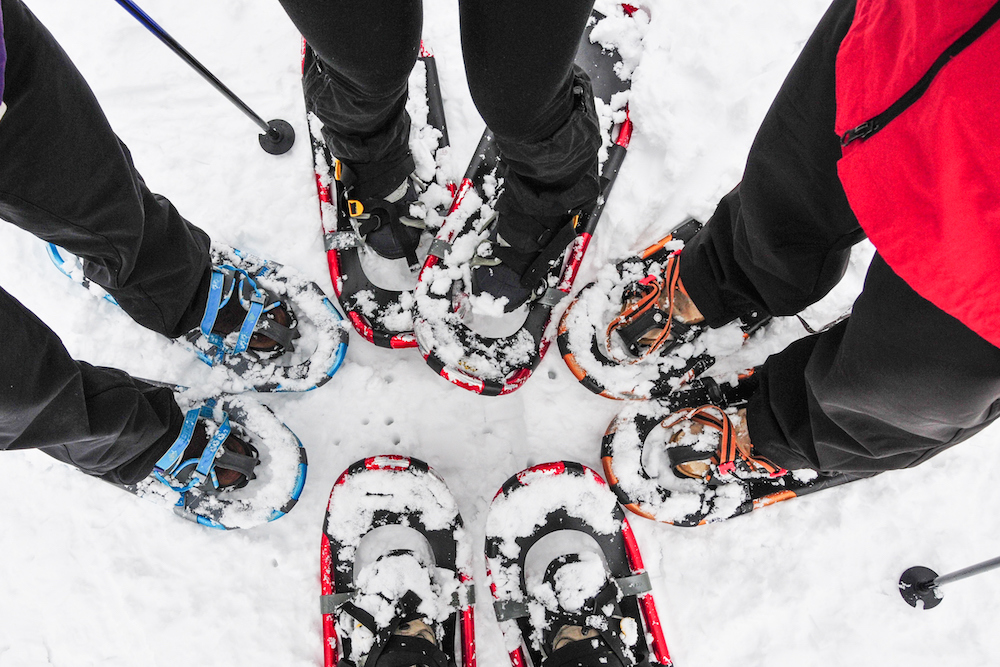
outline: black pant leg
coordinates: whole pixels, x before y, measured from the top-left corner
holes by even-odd
[[[414,0],[281,0],[281,4],[318,58],[307,57],[303,80],[307,110],[315,114],[323,124],[324,139],[334,155],[351,165],[362,181],[369,181],[393,169],[408,158],[410,120],[405,108],[409,75],[418,57],[422,24],[422,3]],[[398,186],[399,178],[390,187]]]
[[[54,332],[6,292],[0,289],[0,335],[5,347],[0,362],[0,450],[37,448],[59,460],[115,483],[133,483],[147,476],[180,431],[183,417],[169,389],[150,386],[119,370],[95,367],[72,359]]]
[[[516,246],[518,230],[504,228],[503,208],[510,207],[533,216],[557,216],[595,200],[599,193],[598,154],[602,138],[588,78],[572,64],[593,6],[593,1],[555,0],[547,3],[528,0],[461,0],[460,5],[461,35],[466,71],[473,100],[496,139],[503,160],[506,195],[501,201],[501,236]]]
[[[1000,350],[917,294],[876,255],[850,318],[825,333],[803,339],[768,359],[760,371],[761,388],[748,407],[748,423],[755,450],[785,467],[861,473],[914,466],[977,433],[1000,415]]]
[[[8,61],[6,66],[4,100],[9,108],[0,123],[0,216],[45,240],[56,243],[84,259],[87,276],[109,290],[127,312],[141,325],[169,336],[178,336],[198,325],[209,280],[209,240],[206,234],[184,220],[167,200],[150,192],[133,166],[128,150],[115,136],[88,85],[52,36],[19,0],[4,0],[2,5]]]
[[[835,68],[837,51],[853,20],[855,0],[835,0],[803,48],[764,119],[750,151],[742,183],[722,200],[708,223],[684,249],[681,262],[681,282],[711,326],[719,326],[755,309],[775,315],[793,315],[823,297],[843,277],[852,246],[865,237],[849,205],[836,170],[842,151],[834,127],[836,109]]]

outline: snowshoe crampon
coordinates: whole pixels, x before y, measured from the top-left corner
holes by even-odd
[[[126,490],[140,497],[171,508],[180,517],[208,527],[224,530],[257,526],[280,518],[292,509],[298,501],[305,483],[307,471],[306,452],[298,438],[265,406],[245,396],[227,396],[207,401],[187,413],[193,427],[195,412],[198,418],[207,418],[221,427],[212,433],[222,441],[227,428],[250,448],[249,457],[257,460],[257,466],[246,466],[247,483],[231,489],[213,489],[214,466],[231,467],[228,458],[233,454],[216,447],[200,460],[182,461],[185,441],[179,438],[180,445],[172,457],[169,451],[158,463],[152,475],[137,484],[121,486]],[[185,405],[184,397],[179,397],[179,404]],[[207,450],[214,444],[211,440]]]
[[[503,318],[485,317],[477,324],[472,298],[469,264],[479,243],[488,236],[487,224],[502,186],[497,183],[498,151],[491,132],[486,130],[458,190],[450,212],[432,245],[417,282],[414,329],[420,349],[428,364],[443,377],[464,388],[485,395],[503,395],[518,389],[536,368],[552,339],[548,331],[553,309],[570,291],[630,143],[632,128],[626,105],[628,83],[616,75],[616,64],[622,61],[618,53],[590,40],[591,31],[605,16],[595,12],[579,47],[576,63],[590,75],[605,136],[602,149],[601,194],[597,203],[577,216],[574,238],[535,289],[535,298],[524,307]],[[624,5],[619,19],[638,11]]]
[[[679,250],[703,227],[697,220],[689,219],[637,256],[601,270],[596,281],[584,287],[568,307],[559,324],[557,342],[561,354],[574,376],[590,391],[612,399],[640,399],[661,398],[705,372],[719,358],[737,351],[747,338],[770,319],[766,314],[754,312],[734,323],[710,332],[704,326],[673,321],[668,334],[665,324],[671,320],[670,309],[662,310],[659,303],[668,276],[677,277]]]
[[[513,667],[538,666],[553,653],[552,639],[562,625],[578,625],[600,631],[600,649],[625,665],[672,665],[662,631],[647,572],[628,521],[604,480],[594,471],[577,463],[557,462],[532,467],[508,479],[494,499],[487,518],[486,559],[497,619],[500,623]],[[565,567],[571,568],[561,584],[558,571]]]
[[[704,406],[714,406],[720,410],[733,412],[746,404],[756,387],[752,374],[747,374],[736,385],[721,384],[708,377],[696,379],[683,389],[660,401],[630,404],[613,420],[602,441],[602,465],[611,487],[621,504],[639,516],[675,525],[688,527],[721,521],[782,501],[860,479],[862,475],[821,475],[811,470],[762,472],[745,479],[731,479],[723,483],[713,483],[676,473],[674,468],[686,458],[719,462],[719,451],[696,456],[688,451],[701,445],[679,446],[674,438],[676,417]],[[714,443],[705,444],[706,452]]]
[[[213,244],[211,250],[213,269],[211,289],[203,326],[174,341],[191,351],[206,364],[227,369],[231,379],[225,390],[232,392],[250,391],[269,392],[307,391],[325,384],[339,369],[346,353],[348,332],[343,319],[330,300],[317,285],[285,266],[221,244]],[[92,293],[116,305],[114,298],[98,285],[85,277],[81,259],[50,243],[47,251],[56,268]],[[222,303],[230,301],[244,303],[243,324],[230,334],[222,335],[211,331]],[[256,350],[248,343],[258,332],[275,340],[277,344],[272,350]],[[285,325],[276,324],[265,310],[276,307],[284,312]]]
[[[390,260],[380,257],[366,246],[349,214],[350,206],[339,163],[329,150],[321,134],[322,122],[311,112],[308,118],[324,241],[330,274],[336,295],[356,331],[367,340],[381,347],[394,348],[415,347],[412,312],[414,276],[405,259]],[[439,226],[442,216],[438,211],[447,209],[453,198],[455,186],[444,184],[438,168],[447,156],[448,138],[435,58],[422,44],[420,56],[410,78],[407,110],[411,119],[410,147],[416,166],[416,174],[428,187],[419,195],[419,203],[426,213],[425,223],[432,230]],[[316,58],[307,45],[303,44],[303,72],[314,65]],[[427,251],[433,234],[425,233],[417,250],[419,254]]]
[[[376,456],[354,463],[341,476],[331,490],[321,546],[321,577],[325,667],[375,667],[383,657],[393,665],[419,664],[476,667],[475,652],[471,550],[456,503],[442,479],[421,460],[396,456]],[[421,631],[402,635],[401,630],[416,626]],[[404,654],[413,661],[402,660]]]

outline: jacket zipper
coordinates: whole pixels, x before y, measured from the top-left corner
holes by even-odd
[[[905,111],[925,93],[932,81],[944,66],[952,59],[981,36],[1000,19],[1000,1],[997,1],[983,17],[941,54],[916,84],[886,110],[843,134],[840,140],[841,146],[845,147],[854,141],[868,139]]]

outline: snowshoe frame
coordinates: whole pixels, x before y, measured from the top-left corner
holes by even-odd
[[[649,664],[667,667],[673,664],[663,634],[656,605],[650,589],[648,578],[635,537],[621,507],[614,504],[614,520],[621,528],[617,533],[609,535],[598,533],[585,521],[571,515],[561,507],[549,513],[544,523],[529,536],[517,538],[518,554],[516,558],[506,557],[501,550],[501,540],[488,534],[486,540],[487,573],[498,622],[514,620],[521,636],[507,639],[517,641],[520,645],[508,654],[512,667],[540,667],[543,657],[530,643],[531,628],[527,618],[526,604],[500,597],[489,563],[491,559],[500,563],[501,577],[518,580],[523,600],[529,597],[525,589],[524,564],[531,547],[548,534],[562,530],[575,530],[591,536],[600,546],[612,576],[622,590],[624,597],[619,603],[623,613],[635,620],[639,635],[638,639],[649,651]],[[575,462],[559,461],[534,466],[509,478],[494,497],[509,496],[525,486],[529,477],[539,474],[552,475],[570,475],[584,478],[603,488],[608,488],[604,479],[592,469]]]
[[[505,363],[500,379],[482,377],[468,360],[463,359],[456,365],[448,365],[439,356],[433,346],[417,337],[418,346],[428,365],[438,374],[454,384],[479,394],[491,396],[510,394],[526,382],[548,349],[552,336],[547,334],[554,309],[570,292],[630,143],[633,127],[626,110],[626,120],[612,130],[613,142],[600,176],[601,194],[597,203],[589,209],[581,212],[576,227],[576,235],[564,253],[560,269],[559,263],[546,275],[544,292],[529,304],[527,318],[519,331],[508,337],[490,338],[477,334],[462,323],[442,323],[466,350],[476,348],[502,352],[511,346],[518,334],[526,333],[534,342],[534,350],[523,363]],[[612,70],[617,52],[610,59],[599,44],[591,43],[589,38],[592,21],[581,40],[576,60],[591,76],[596,96],[609,102],[613,94],[626,89],[627,84],[616,77]],[[483,194],[483,179],[495,170],[499,156],[492,133],[487,129],[482,136],[473,158],[459,186],[449,213],[455,212],[470,191],[477,190],[485,202],[490,199]],[[469,230],[478,220],[478,216],[471,216],[461,229],[447,230],[447,225],[439,232],[424,263],[418,283],[423,283],[426,273],[442,261],[458,237]],[[451,300],[455,284],[449,293],[441,295],[425,290],[427,296],[436,300]],[[416,330],[427,324],[418,306],[414,317]],[[623,10],[629,15],[637,11],[634,6],[623,4]],[[595,11],[593,16],[598,19],[604,17]],[[606,61],[612,66],[596,66]]]
[[[414,347],[418,344],[412,331],[394,331],[386,329],[363,312],[357,295],[369,291],[379,313],[398,304],[403,292],[379,287],[373,284],[364,272],[360,256],[362,241],[358,237],[349,217],[345,192],[340,192],[334,172],[334,159],[319,132],[319,127],[313,127],[310,118],[310,135],[314,160],[314,169],[327,262],[335,293],[351,324],[362,337],[380,347],[399,349]],[[425,65],[428,112],[428,124],[441,131],[437,150],[447,147],[449,142],[435,57],[422,42],[419,60]],[[303,72],[305,71],[308,48],[303,40]]]
[[[340,558],[343,545],[330,535],[329,524],[337,490],[352,476],[375,470],[406,471],[433,476],[444,483],[432,468],[419,459],[394,455],[384,455],[365,458],[349,466],[336,481],[330,495],[321,543],[321,591],[323,603],[321,608],[324,640],[324,667],[337,667],[347,654],[336,631],[334,601],[339,594],[350,594],[353,590],[354,563]],[[404,523],[422,534],[430,546],[436,565],[456,572],[460,581],[472,589],[472,574],[457,563],[458,543],[449,530],[432,531],[425,528],[419,511],[400,513],[382,510],[376,513],[364,534],[381,526]],[[461,667],[476,667],[473,599],[468,599],[459,613],[453,613],[444,624],[445,635],[443,646],[454,646],[457,636],[461,641],[461,661],[455,661]],[[460,515],[456,513],[453,526],[461,528],[463,524]]]

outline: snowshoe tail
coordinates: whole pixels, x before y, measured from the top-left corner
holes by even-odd
[[[526,565],[531,549],[549,535],[562,531],[574,531],[590,538],[596,543],[610,576],[621,592],[619,604],[623,617],[634,620],[635,633],[626,643],[634,665],[672,665],[649,582],[632,529],[614,495],[596,472],[578,463],[555,462],[532,467],[510,478],[494,498],[487,520],[486,548],[487,570],[494,599],[494,608],[508,646],[518,646],[508,654],[513,667],[542,665],[545,649],[541,644],[540,630],[532,626],[532,606],[539,604],[528,592]]]
[[[362,337],[380,347],[396,349],[415,347],[417,343],[412,331],[412,290],[385,289],[374,284],[365,271],[361,255],[363,242],[352,224],[348,214],[347,201],[337,176],[336,161],[326,146],[321,133],[322,123],[310,113],[308,118],[325,248],[331,278],[337,298],[355,329]],[[421,129],[438,132],[437,146],[433,158],[437,165],[448,146],[448,136],[435,57],[422,43],[417,68],[411,78],[411,95],[418,89],[426,91],[427,113],[426,125]],[[414,86],[412,78],[420,67],[425,74],[424,86]],[[303,69],[307,66],[311,53],[303,42]],[[448,189],[453,192],[453,187],[449,184]]]
[[[449,615],[443,623],[442,649],[458,667],[475,667],[474,595],[469,557],[471,552],[456,503],[444,482],[427,464],[417,459],[398,456],[375,456],[353,463],[337,480],[330,494],[321,546],[321,602],[325,667],[354,667],[350,629],[342,628],[337,617],[339,612],[356,598],[355,576],[358,569],[357,558],[363,547],[362,542],[371,532],[388,527],[404,531],[424,549],[437,572],[445,572],[454,586]]]
[[[467,260],[461,258],[452,266],[449,256],[457,240],[469,234],[480,234],[484,222],[479,216],[482,204],[493,199],[487,193],[486,180],[495,172],[499,157],[491,131],[484,133],[457,192],[448,217],[438,233],[421,271],[416,292],[415,332],[422,355],[434,371],[454,384],[483,395],[503,395],[516,391],[530,376],[551,344],[551,334],[547,334],[554,309],[570,292],[629,145],[633,128],[626,111],[624,121],[614,126],[606,139],[609,149],[601,174],[601,195],[592,209],[581,212],[575,228],[576,235],[564,253],[562,261],[555,263],[529,303],[526,319],[514,333],[494,338],[474,332],[463,320],[465,290],[459,269]],[[609,104],[614,94],[628,89],[628,82],[620,80],[613,70],[621,56],[590,41],[590,33],[595,21],[605,17],[596,11],[581,42],[575,62],[591,76],[596,97]],[[623,4],[623,10],[630,15],[636,10]]]

